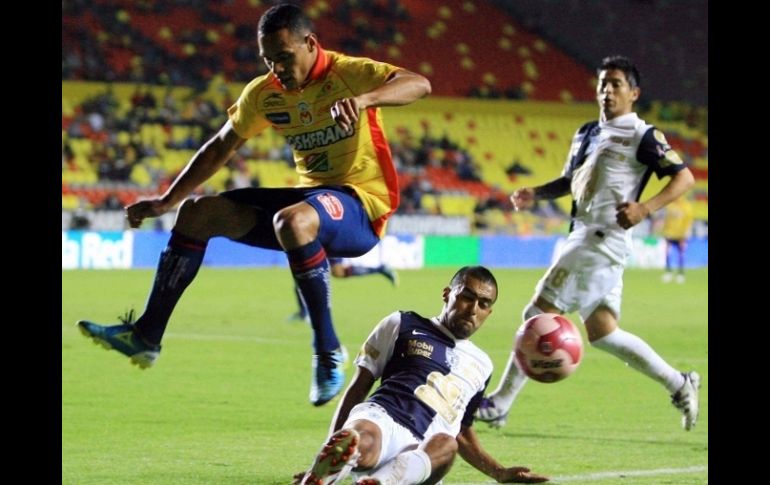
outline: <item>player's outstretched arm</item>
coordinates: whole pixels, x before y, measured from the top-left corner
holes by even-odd
[[[469,426],[462,426],[461,430],[457,437],[459,455],[472,466],[488,476],[495,479],[499,483],[540,483],[548,481],[548,477],[532,473],[529,468],[523,467],[506,467],[501,464],[484,450],[473,428]]]
[[[392,73],[384,84],[366,93],[356,96],[359,106],[361,110],[372,107],[391,106],[400,106],[409,104],[430,94],[432,89],[430,82],[428,79],[421,75],[402,68],[397,70]]]
[[[183,170],[176,178],[164,195],[158,198],[136,202],[126,207],[126,216],[131,227],[135,228],[139,227],[145,218],[159,216],[170,210],[191,193],[194,189],[207,180],[224,165],[233,154],[246,140],[237,135],[233,129],[231,122],[227,121],[216,135],[206,142],[194,155]]]
[[[531,208],[537,199],[555,199],[568,194],[570,191],[570,180],[565,177],[560,177],[548,183],[535,187],[525,187],[517,190],[512,194],[510,198],[516,210],[526,210]]]
[[[329,432],[329,436],[341,428],[347,419],[352,408],[365,400],[372,388],[375,381],[374,377],[370,371],[362,366],[358,366],[356,373],[344,393],[333,416]]]

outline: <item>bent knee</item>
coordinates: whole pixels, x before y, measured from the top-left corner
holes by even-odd
[[[457,441],[455,438],[447,434],[439,433],[430,438],[430,440],[425,444],[423,449],[430,458],[431,460],[432,467],[435,468],[451,463],[459,448]]]
[[[299,204],[282,209],[274,214],[273,223],[276,235],[282,241],[295,241],[304,245],[317,237],[320,221],[316,212],[309,204]]]
[[[380,454],[380,448],[379,437],[366,430],[359,429],[359,440],[358,451],[361,453],[357,463],[357,468],[365,470],[372,469],[378,462]]]

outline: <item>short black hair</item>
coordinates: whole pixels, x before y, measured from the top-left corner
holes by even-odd
[[[295,35],[302,35],[313,32],[313,24],[300,7],[296,5],[287,3],[283,3],[272,7],[265,12],[259,20],[258,29],[259,35],[271,34],[285,28]]]
[[[497,281],[491,271],[485,267],[481,266],[464,266],[455,273],[450,282],[450,287],[454,287],[463,283],[466,276],[467,275],[471,276],[485,283],[488,283],[494,286],[496,292],[497,294],[498,288]]]
[[[640,73],[632,61],[627,57],[619,55],[614,55],[603,58],[600,67],[596,70],[598,75],[601,71],[614,69],[621,70],[625,75],[626,79],[631,87],[632,88],[640,86]]]

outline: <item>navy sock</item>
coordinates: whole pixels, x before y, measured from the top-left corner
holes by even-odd
[[[295,285],[294,289],[299,311],[298,310],[298,314],[304,319],[307,314],[307,309],[304,301],[300,292],[299,287]]]
[[[346,276],[360,276],[375,273],[381,272],[381,267],[375,268],[354,265],[347,268],[346,272]]]
[[[136,329],[140,337],[150,344],[159,344],[165,331],[170,316],[181,295],[197,274],[202,262],[207,243],[184,236],[172,230],[172,234],[165,250],[161,253],[153,287],[147,301],[144,313],[136,322]]]
[[[296,283],[304,299],[314,333],[314,348],[316,353],[333,351],[341,346],[333,328],[330,305],[330,270],[325,251],[319,241],[315,240],[307,245],[287,251],[289,264]]]

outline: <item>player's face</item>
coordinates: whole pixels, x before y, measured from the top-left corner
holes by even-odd
[[[616,69],[609,69],[600,72],[597,87],[597,99],[604,120],[610,120],[616,117],[633,112],[633,103],[638,99],[640,91],[639,87],[631,88],[623,71]]]
[[[303,35],[295,35],[285,28],[276,32],[258,36],[259,54],[272,73],[276,76],[283,87],[289,90],[298,88],[304,83],[316,59],[317,47],[317,42],[313,34]]]
[[[479,280],[467,274],[462,283],[454,287],[444,289],[443,297],[445,302],[443,323],[457,339],[467,339],[478,330],[492,311],[492,307],[497,296],[497,291],[494,285]]]

